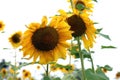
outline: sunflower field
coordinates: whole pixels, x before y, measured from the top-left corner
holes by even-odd
[[[94,11],[96,6],[94,5],[100,4],[98,0],[58,0],[54,1],[52,0],[50,1],[46,0],[42,1],[36,0],[30,0],[20,1],[12,0],[10,1],[8,0],[7,3],[4,0],[2,3],[10,6],[0,5],[2,6],[0,15],[4,15],[5,16],[0,16],[0,80],[111,80],[110,76],[109,74],[113,71],[113,67],[106,62],[106,64],[98,64],[100,63],[95,60],[96,59],[94,55],[97,55],[99,61],[103,62],[107,61],[108,56],[102,56],[102,57],[97,54],[97,50],[99,54],[101,52],[103,51],[101,50],[106,50],[106,54],[108,50],[114,50],[118,47],[110,45],[108,41],[112,41],[109,35],[102,32],[104,29],[103,27],[99,27],[99,22],[95,21],[94,18]],[[120,76],[120,72],[119,71],[114,73],[114,80],[119,80]],[[99,38],[103,38],[103,42],[104,41],[108,42],[108,45],[104,45],[100,39],[99,41]],[[102,59],[105,57],[107,59]]]

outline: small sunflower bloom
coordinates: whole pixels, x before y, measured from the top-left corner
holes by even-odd
[[[117,72],[115,76],[116,79],[119,79],[120,77],[120,72]]]
[[[57,68],[56,64],[51,64],[50,66],[50,70],[54,72],[58,70],[58,66]]]
[[[21,36],[22,38],[22,33],[23,32],[20,31],[16,32],[9,37],[9,41],[11,44],[13,48],[18,48],[20,46]]]
[[[41,66],[40,68],[40,65],[37,65],[37,70],[40,70]]]
[[[12,75],[13,74],[16,72],[11,68],[10,67],[9,71]]]
[[[94,4],[93,5],[93,0],[72,0],[72,7],[76,10],[80,12],[87,13],[88,14],[92,12],[93,12]],[[70,2],[70,0],[67,1]]]
[[[66,73],[71,73],[75,70],[73,69],[75,68],[73,64],[68,64],[70,65],[67,65],[63,68],[60,69],[62,72],[68,74]]]
[[[7,74],[7,70],[4,68],[3,67],[0,71],[0,73],[2,76],[2,78],[5,78]]]
[[[39,59],[39,63],[42,64],[46,64],[53,61],[57,61],[60,57],[61,58],[65,59],[66,58],[66,54],[67,48],[71,47],[70,46],[67,41],[68,39],[69,41],[72,37],[71,33],[73,33],[69,30],[70,28],[70,26],[64,21],[60,21],[60,20],[53,17],[49,24],[48,24],[47,20],[48,21],[46,16],[45,15],[42,19],[41,25],[40,23],[32,23],[28,25],[28,30],[25,31],[23,35],[22,41],[21,42],[22,46],[23,56],[24,57],[28,55],[29,55],[29,56],[28,60],[29,59],[33,58],[33,62],[37,61],[37,59]]]
[[[95,35],[96,29],[94,26],[94,22],[88,17],[90,16],[85,13],[81,13],[81,15],[78,11],[74,10],[74,12],[69,14],[68,14],[63,10],[59,10],[61,16],[60,16],[62,20],[65,20],[70,26],[70,30],[73,31],[72,36],[75,37],[81,37],[82,40],[85,48],[88,50],[93,47],[93,42],[95,42],[96,34]]]
[[[2,21],[0,21],[0,31],[3,31],[5,26],[4,22]]]
[[[105,74],[106,73],[109,71],[105,68],[102,68],[102,70]]]
[[[27,70],[23,70],[23,74],[22,72],[23,76],[23,78],[24,80],[27,79],[31,79],[31,72]]]

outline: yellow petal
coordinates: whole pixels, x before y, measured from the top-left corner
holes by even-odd
[[[47,22],[47,17],[45,16],[43,16],[41,24],[40,28],[41,27],[43,27],[41,28],[46,27],[46,25],[48,21]]]
[[[33,62],[37,62],[36,61],[39,55],[38,52],[34,52],[33,58]]]
[[[56,60],[54,61],[58,60],[59,56],[59,52],[57,48],[56,47],[53,51],[54,60]]]
[[[69,48],[70,46],[70,44],[65,41],[61,41],[60,43],[59,41],[59,44],[66,48]]]
[[[42,64],[46,64],[47,62],[44,55],[44,53],[43,51],[40,55],[40,59],[39,63]]]
[[[85,48],[88,50],[89,50],[89,47],[90,43],[89,42],[83,34],[82,39],[83,43]]]
[[[66,57],[66,48],[65,48],[62,46],[58,44],[57,48],[59,51],[59,57],[65,59]]]

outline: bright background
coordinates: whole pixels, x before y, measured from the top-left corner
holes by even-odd
[[[14,57],[14,51],[10,49],[6,50],[3,50],[3,48],[11,48],[11,46],[9,42],[8,41],[8,37],[16,31],[20,30],[24,30],[26,29],[25,25],[27,25],[31,22],[35,21],[40,22],[41,19],[43,15],[50,16],[56,14],[58,9],[62,9],[67,10],[69,5],[66,1],[68,0],[0,0],[0,20],[3,20],[6,25],[5,28],[5,34],[0,33],[0,60],[4,59],[3,58],[7,60],[5,61],[10,61],[14,62],[13,55]],[[113,71],[107,73],[107,74],[110,78],[110,80],[114,80],[115,76],[115,75],[119,70],[120,72],[120,62],[119,64],[120,58],[120,46],[119,42],[120,40],[119,36],[120,32],[119,28],[120,24],[120,13],[119,9],[120,5],[119,6],[120,1],[118,0],[98,0],[98,3],[95,3],[95,5],[94,12],[92,17],[94,21],[100,23],[95,26],[98,28],[103,28],[102,33],[110,35],[111,41],[108,40],[98,36],[98,37],[96,40],[96,42],[93,49],[95,52],[95,54],[93,54],[93,58],[95,66],[98,65],[103,66],[107,64],[113,67]],[[101,49],[101,45],[112,45],[117,47],[117,49]],[[20,53],[21,54],[17,54],[17,61],[21,60],[22,54]],[[86,62],[86,66],[90,64]]]

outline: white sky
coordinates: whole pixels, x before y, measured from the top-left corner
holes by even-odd
[[[103,65],[103,66],[107,64],[113,67],[113,71],[108,73],[110,78],[110,80],[113,80],[117,71],[120,71],[120,62],[119,64],[120,59],[120,55],[119,51],[120,49],[120,45],[119,41],[120,41],[119,35],[120,33],[119,28],[120,24],[120,13],[119,9],[120,5],[120,1],[118,0],[98,0],[98,3],[96,3],[95,8],[93,15],[94,22],[95,20],[96,22],[100,23],[95,26],[103,29],[102,33],[109,34],[110,38],[111,36],[112,41],[107,40],[101,37],[98,37],[96,41],[96,43],[93,50],[97,51],[95,52],[97,53],[93,54],[93,58],[95,63],[95,65]],[[0,47],[10,47],[10,46],[7,39],[12,33],[19,30],[23,30],[25,29],[25,25],[29,24],[31,22],[35,21],[39,22],[44,15],[48,16],[56,14],[58,9],[62,9],[67,10],[69,5],[67,4],[66,0],[0,0],[0,20],[3,20],[6,25],[5,30],[6,34],[1,34],[0,39]],[[12,53],[11,49],[9,54],[8,52],[10,51],[2,51],[2,49],[0,49],[0,59],[5,58],[7,57],[8,58],[7,60],[11,60],[8,57],[13,56],[14,53]],[[117,47],[117,49],[109,49],[101,50],[100,47],[102,45],[112,45]]]

